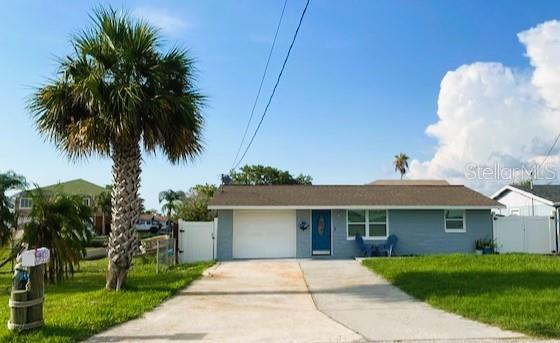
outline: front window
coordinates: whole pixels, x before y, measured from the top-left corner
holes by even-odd
[[[366,239],[385,239],[388,235],[387,214],[387,210],[347,210],[347,239],[354,239],[357,234],[359,234]]]
[[[465,210],[445,210],[445,232],[466,232],[465,221]]]
[[[21,198],[20,201],[19,208],[22,209],[30,209],[32,206],[32,199],[28,198]]]
[[[91,206],[91,199],[89,197],[85,197],[84,199],[83,197],[83,204],[87,206]]]

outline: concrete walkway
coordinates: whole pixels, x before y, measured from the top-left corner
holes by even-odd
[[[444,341],[450,340],[459,341],[490,341],[525,337],[523,335],[493,327],[433,308],[425,303],[415,300],[380,277],[368,270],[358,262],[353,260],[308,260],[299,262],[308,286],[318,309],[334,320],[360,334],[363,338],[373,341],[413,340]]]
[[[197,281],[174,297],[143,317],[115,327],[90,339],[89,342],[179,342],[186,341],[209,342],[348,342],[363,341],[362,337],[317,310],[305,284],[300,267],[296,260],[270,260],[268,261],[240,261],[223,263],[211,270],[209,275]]]

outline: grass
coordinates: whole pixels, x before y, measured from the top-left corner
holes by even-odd
[[[81,340],[115,325],[137,317],[146,311],[153,308],[198,277],[212,263],[203,263],[177,266],[159,274],[155,274],[155,264],[145,259],[137,258],[128,278],[126,290],[119,292],[107,292],[104,287],[107,259],[81,262],[81,269],[74,278],[57,285],[48,285],[45,292],[46,296],[44,310],[45,326],[41,329],[25,333],[15,334],[8,331],[6,324],[9,318],[8,302],[11,283],[11,276],[8,266],[0,272],[0,341],[19,342],[73,342]]]
[[[427,302],[438,308],[499,327],[539,337],[560,338],[560,257],[549,256],[508,254],[479,256],[473,255],[458,255],[380,259],[372,259],[364,261],[364,265],[380,274],[395,285],[414,297]]]

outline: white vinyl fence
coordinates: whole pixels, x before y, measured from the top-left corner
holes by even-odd
[[[494,238],[497,244],[497,250],[502,253],[513,252],[532,253],[539,254],[550,253],[556,249],[556,235],[555,220],[545,216],[514,216],[500,217],[498,216],[494,218]]]
[[[193,262],[214,260],[216,255],[216,246],[217,218],[212,222],[195,222],[179,221],[178,250],[178,259],[179,263],[189,263]]]

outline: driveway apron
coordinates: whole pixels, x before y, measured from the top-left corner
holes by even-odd
[[[503,330],[436,309],[427,304],[412,298],[354,260],[306,260],[300,262],[307,284],[318,309],[334,320],[353,330],[369,340],[374,341],[413,340],[476,340],[518,338],[525,337],[520,334]]]

